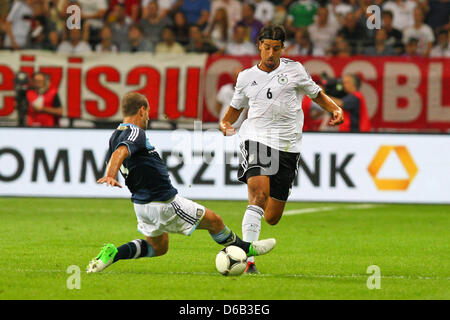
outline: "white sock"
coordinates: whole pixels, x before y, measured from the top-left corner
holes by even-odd
[[[264,210],[258,206],[254,205],[248,205],[243,218],[242,225],[242,230],[243,240],[249,242],[255,241],[259,239],[261,228],[261,219],[264,214]],[[254,257],[249,257],[247,261],[254,262]]]

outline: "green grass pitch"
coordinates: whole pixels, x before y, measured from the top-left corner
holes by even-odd
[[[197,230],[189,237],[174,234],[170,235],[169,252],[165,256],[147,259],[120,261],[99,274],[85,274],[85,268],[89,260],[97,254],[103,244],[110,242],[119,245],[142,236],[136,229],[136,221],[131,202],[125,199],[0,198],[0,299],[163,299],[178,300],[199,299],[230,300],[289,299],[450,299],[450,205],[407,205],[377,204],[369,205],[325,203],[288,203],[283,217],[278,225],[270,226],[263,221],[261,238],[276,237],[278,246],[269,254],[256,259],[261,275],[225,277],[216,272],[214,262],[216,253],[221,249],[204,230]],[[227,225],[240,234],[242,215],[247,203],[243,201],[198,201],[221,215]],[[367,268],[374,264],[380,268],[380,289],[369,290],[367,286],[368,277]],[[68,268],[71,264],[81,268],[80,289],[68,289]]]

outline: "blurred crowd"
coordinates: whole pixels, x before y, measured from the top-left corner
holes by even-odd
[[[161,53],[203,52],[213,54],[246,55],[258,54],[255,44],[258,32],[265,24],[283,24],[289,36],[285,46],[285,55],[340,56],[364,55],[379,56],[389,55],[438,57],[450,57],[449,39],[450,25],[450,0],[316,0],[111,0],[0,0],[0,49],[12,50],[25,49],[36,49],[70,53],[93,52],[136,52],[141,51]],[[81,29],[68,30],[66,23],[71,14],[66,12],[70,5],[77,5],[81,10]],[[371,20],[367,8],[374,4],[378,6],[381,19]],[[379,24],[380,28],[369,28],[367,24],[368,18],[374,25]]]

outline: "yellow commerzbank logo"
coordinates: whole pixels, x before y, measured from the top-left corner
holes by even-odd
[[[375,184],[379,190],[406,190],[411,182],[417,174],[418,169],[413,159],[405,146],[400,146],[382,145],[378,150],[368,168],[368,170]],[[389,155],[393,150],[397,155],[406,171],[408,175],[408,179],[395,179],[377,178],[377,175]]]

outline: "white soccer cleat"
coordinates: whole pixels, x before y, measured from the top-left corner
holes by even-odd
[[[114,256],[116,255],[118,251],[116,247],[112,244],[109,244],[105,245],[97,256],[97,257],[90,261],[88,266],[87,267],[86,272],[89,273],[95,273],[103,271],[106,268],[113,263]]]
[[[251,248],[249,251],[248,256],[254,256],[263,255],[271,251],[274,247],[277,241],[273,238],[268,238],[270,239],[259,240],[251,242]]]
[[[103,271],[106,268],[113,263],[112,262],[112,261],[106,264],[103,261],[95,259],[90,261],[88,266],[86,270],[87,273],[95,273]]]

